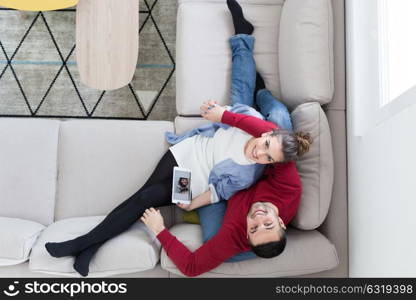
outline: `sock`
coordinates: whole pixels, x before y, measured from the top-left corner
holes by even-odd
[[[241,6],[234,0],[227,0],[227,5],[232,15],[235,30],[235,34],[252,34],[254,28],[252,24],[244,18],[243,12]]]
[[[88,276],[89,270],[89,265],[91,260],[94,255],[98,250],[103,243],[97,243],[87,248],[82,251],[76,256],[75,261],[73,266],[76,271],[80,274],[85,277]]]
[[[261,75],[257,72],[256,73],[256,83],[254,93],[254,99],[253,103],[256,103],[256,100],[257,92],[262,89],[265,89],[265,84],[263,79]]]
[[[76,246],[73,240],[65,241],[65,242],[53,243],[49,242],[45,244],[45,247],[48,252],[51,256],[59,258],[59,257],[70,256],[74,256],[80,251]]]

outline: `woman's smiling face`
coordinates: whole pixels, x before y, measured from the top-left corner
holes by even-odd
[[[267,164],[279,162],[283,161],[284,157],[283,158],[282,146],[280,140],[278,136],[271,136],[272,131],[267,133],[263,133],[261,137],[257,138],[250,139],[247,143],[244,152],[246,157],[255,162],[259,164]]]

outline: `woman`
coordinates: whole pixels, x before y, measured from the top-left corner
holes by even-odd
[[[104,242],[128,229],[147,208],[171,205],[172,175],[175,166],[191,169],[192,173],[191,192],[196,196],[191,203],[191,207],[181,206],[193,209],[217,202],[221,199],[227,199],[240,189],[246,188],[252,184],[259,175],[253,167],[262,164],[268,164],[295,158],[298,152],[298,140],[300,136],[284,130],[268,133],[256,138],[237,128],[232,127],[227,129],[221,128],[217,129],[212,137],[197,135],[187,138],[171,147],[164,155],[147,181],[139,190],[109,213],[106,218],[88,233],[74,239],[63,242],[44,244],[47,250],[53,257],[60,257],[72,255],[76,257],[74,265],[74,269],[85,277],[88,273],[89,263],[94,254]],[[243,185],[237,183],[232,189],[226,188],[228,182],[232,182],[234,180],[218,180],[225,177],[218,173],[224,165],[231,164],[235,170],[250,168],[251,182],[247,182]],[[241,97],[253,99],[254,83],[250,82],[251,90],[238,93],[239,87],[233,81],[232,94],[232,104],[242,101]],[[221,109],[211,103],[205,103],[201,108],[203,117],[205,111],[211,109]],[[226,174],[241,179],[241,171],[234,174]],[[233,77],[239,76],[237,72],[233,69]],[[214,168],[217,172],[212,177]]]
[[[231,102],[234,106],[239,103],[243,103],[249,106],[257,106],[264,117],[269,121],[277,125],[280,129],[284,129],[290,132],[293,131],[290,115],[285,105],[273,97],[271,93],[266,89],[262,78],[256,71],[255,62],[253,57],[254,39],[251,35],[254,29],[251,23],[245,19],[241,8],[236,1],[226,1],[232,16],[235,29],[235,36],[231,37],[229,42],[232,52],[232,73]],[[220,228],[226,211],[227,201],[220,201],[211,205],[204,206],[197,209],[201,226],[204,243],[216,235]],[[293,160],[307,152],[312,141],[309,134],[297,133],[296,138],[284,131],[279,130],[275,133],[279,135],[279,139],[284,145],[283,149],[285,161]],[[234,256],[226,261],[231,262],[240,261],[256,257],[256,256],[251,250]],[[208,103],[208,105],[202,106],[201,110],[213,112],[204,116],[213,122],[217,122],[214,112],[206,109],[213,103]],[[194,208],[182,206],[185,210],[190,210]]]

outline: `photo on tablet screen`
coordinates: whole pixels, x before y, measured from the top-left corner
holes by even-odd
[[[188,170],[175,167],[174,169],[173,180],[172,202],[176,203],[177,202],[185,202],[189,203],[191,200],[191,172]]]

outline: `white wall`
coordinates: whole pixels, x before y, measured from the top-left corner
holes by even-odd
[[[349,268],[351,277],[416,277],[416,88],[411,89],[396,100],[380,108],[380,97],[379,66],[374,64],[379,60],[370,57],[378,51],[378,42],[376,32],[374,10],[370,6],[375,5],[377,0],[348,0],[347,5],[347,116],[349,231]]]
[[[416,105],[413,105],[360,137],[349,135],[348,139],[349,231],[350,277],[383,277],[416,276],[416,146]],[[354,110],[346,113],[354,114]]]

